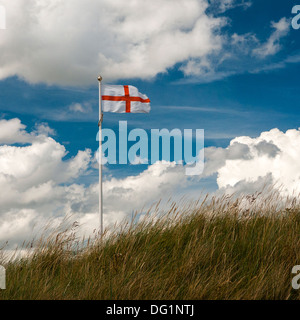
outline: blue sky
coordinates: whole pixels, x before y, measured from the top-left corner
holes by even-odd
[[[198,193],[200,189],[210,191],[223,190],[227,183],[234,192],[248,180],[252,183],[244,190],[255,190],[256,184],[260,185],[260,177],[271,175],[282,177],[286,166],[290,167],[292,162],[271,162],[256,176],[255,172],[258,164],[263,167],[267,160],[261,155],[279,149],[284,160],[286,154],[297,154],[292,147],[286,151],[280,149],[282,141],[288,137],[287,130],[296,129],[290,135],[298,134],[299,118],[300,31],[291,29],[292,9],[296,1],[262,0],[243,1],[239,0],[210,0],[174,1],[174,6],[167,0],[145,4],[128,2],[131,11],[119,1],[89,0],[84,5],[79,1],[66,1],[63,9],[55,0],[51,9],[48,4],[37,8],[34,0],[27,2],[17,0],[13,3],[7,0],[3,2],[7,12],[7,30],[0,30],[1,47],[0,60],[0,119],[8,121],[17,117],[26,127],[25,131],[32,134],[41,123],[56,131],[50,133],[54,140],[68,151],[60,162],[72,163],[80,150],[91,149],[93,155],[99,146],[96,138],[98,127],[98,74],[103,75],[103,83],[132,85],[151,98],[151,114],[115,114],[105,113],[103,126],[117,131],[119,121],[128,120],[128,128],[157,129],[204,129],[209,172],[195,184],[189,185],[185,191]],[[104,173],[109,185],[116,181],[124,183],[135,181],[133,177],[148,172],[147,165],[109,165]],[[62,185],[91,186],[97,183],[98,173],[96,167],[83,165],[84,174],[75,173],[64,180],[53,178],[57,188]],[[22,138],[9,145],[23,147],[32,140],[21,132]],[[248,157],[241,150],[254,150],[263,141],[265,149]],[[239,171],[249,159],[253,159],[247,175]],[[233,150],[229,145],[234,138],[239,149]],[[291,146],[297,141],[296,136],[284,144]],[[64,17],[56,18],[54,12],[65,12]],[[39,188],[43,182],[36,182],[31,188]],[[145,23],[137,18],[145,13]],[[70,208],[82,206],[70,202]],[[16,17],[20,20],[19,24],[12,23]],[[267,132],[264,137],[258,139],[262,132]],[[275,166],[269,173],[267,166]],[[75,17],[78,24],[71,25]],[[15,123],[19,131],[22,125]],[[83,189],[89,193],[93,189]],[[228,159],[233,163],[225,164]]]
[[[287,59],[294,56],[300,56],[299,31],[291,29],[288,35],[280,41],[281,49],[278,53],[264,59],[254,59],[248,56],[240,56],[234,61],[229,61],[226,66],[221,67],[234,74],[218,80],[205,83],[192,77],[185,77],[180,70],[180,63],[149,80],[126,79],[109,83],[125,84],[129,83],[137,87],[151,98],[152,111],[150,115],[124,115],[105,114],[104,126],[115,128],[118,120],[128,120],[128,125],[133,127],[150,128],[204,128],[206,133],[206,146],[226,146],[231,139],[240,135],[255,136],[262,132],[276,127],[285,130],[298,127],[299,84],[298,79],[300,71],[299,63],[283,63]],[[4,118],[18,117],[29,127],[38,122],[46,122],[57,132],[56,139],[67,146],[70,155],[76,154],[77,150],[88,147],[94,150],[98,147],[95,138],[97,131],[98,90],[96,77],[101,70],[95,70],[95,83],[89,87],[68,88],[59,86],[49,86],[41,84],[31,85],[15,76],[0,81],[1,113]],[[296,1],[265,1],[252,1],[252,5],[246,9],[237,7],[220,14],[230,19],[230,24],[223,30],[231,34],[254,33],[261,42],[266,41],[272,31],[269,21],[277,21],[283,17],[292,18],[291,9]],[[83,103],[88,101],[92,107],[88,114],[64,114],[71,103]],[[265,71],[254,71],[273,64],[275,69]],[[284,65],[276,68],[275,65],[279,63]]]

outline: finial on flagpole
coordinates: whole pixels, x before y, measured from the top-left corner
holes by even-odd
[[[103,78],[101,78],[103,77],[99,75],[98,77],[98,81],[101,82]]]

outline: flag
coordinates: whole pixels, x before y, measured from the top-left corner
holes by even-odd
[[[150,113],[150,99],[145,95],[139,92],[137,88],[133,86],[129,85],[104,85],[102,93],[102,101],[103,103],[102,108],[103,112],[129,113]]]

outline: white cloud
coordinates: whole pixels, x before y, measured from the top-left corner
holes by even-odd
[[[211,0],[211,3],[215,6],[217,7],[220,12],[224,12],[233,8],[238,7],[242,7],[245,9],[249,8],[252,4],[252,2],[251,1],[239,0]]]
[[[37,135],[54,136],[56,135],[56,131],[54,129],[50,128],[48,124],[44,122],[36,124],[36,131]]]
[[[65,209],[68,204],[68,198],[77,194],[76,184],[72,187],[72,181],[87,171],[91,158],[91,150],[79,151],[75,157],[68,160],[62,160],[67,153],[64,147],[53,139],[44,133],[49,133],[50,129],[46,124],[38,125],[36,129],[30,133],[25,130],[25,126],[21,123],[19,119],[0,120],[0,187],[1,191],[0,198],[0,242],[11,237],[11,235],[14,242],[21,235],[25,235],[18,229],[22,227],[23,233],[36,223],[46,223],[50,217],[55,216],[55,212],[59,212],[60,207]],[[18,146],[10,144],[20,144]],[[71,184],[70,186],[64,184]]]
[[[222,148],[210,147],[205,149],[205,168],[203,173],[201,179],[216,175],[216,180],[219,190],[218,194],[223,193],[249,194],[262,190],[263,186],[272,188],[280,193],[282,197],[297,195],[300,193],[300,164],[297,157],[300,153],[300,129],[293,129],[283,132],[278,129],[273,129],[267,132],[261,133],[259,137],[253,138],[246,136],[237,137],[231,140],[230,145],[226,148]]]
[[[50,137],[35,130],[29,133],[19,119],[0,120],[1,141],[0,146],[0,244],[8,240],[11,244],[20,243],[25,239],[30,240],[35,232],[41,232],[51,219],[55,226],[62,222],[66,216],[71,216],[70,221],[78,221],[81,227],[80,234],[91,234],[98,226],[99,217],[98,208],[98,184],[84,185],[79,183],[81,177],[90,174],[94,163],[94,157],[89,150],[79,151],[76,156],[68,160],[64,160],[66,153],[65,147]],[[284,133],[276,128],[255,138],[247,137],[236,137],[227,148],[210,147],[205,150],[206,160],[204,173],[200,176],[187,177],[184,166],[162,161],[150,166],[138,175],[115,179],[108,174],[103,186],[104,194],[104,221],[106,227],[131,216],[135,211],[142,212],[143,208],[155,203],[161,199],[166,200],[170,197],[185,195],[198,198],[205,187],[201,182],[207,179],[217,179],[218,188],[217,193],[253,193],[276,183],[275,190],[280,190],[282,196],[297,194],[300,192],[300,165],[298,158],[300,151],[300,130],[289,130]],[[26,143],[17,147],[15,143]],[[9,145],[7,137],[11,137]]]
[[[253,54],[262,58],[264,58],[270,55],[274,55],[275,54],[281,49],[280,40],[288,34],[290,29],[290,21],[286,18],[281,18],[277,23],[273,21],[271,25],[274,30],[273,32],[267,41],[261,46],[253,50]]]
[[[267,57],[271,58],[277,54],[282,48],[282,39],[289,34],[290,26],[290,20],[284,17],[277,22],[272,21],[271,26],[274,30],[264,43],[259,41],[256,34],[252,32],[248,32],[243,34],[239,34],[235,32],[232,35],[224,33],[222,36],[223,42],[222,50],[214,52],[211,54],[201,58],[193,57],[183,64],[180,68],[187,77],[176,82],[178,83],[206,83],[226,78],[237,74],[265,72],[280,68],[284,68],[288,63],[299,63],[298,56],[288,57],[279,62],[270,62],[266,65],[266,60],[262,60]],[[225,11],[242,3],[231,1],[226,2],[222,2]],[[247,4],[244,8],[248,8]]]
[[[44,136],[46,137],[50,135],[55,135],[55,131],[49,127],[47,123],[40,123],[36,125],[33,131],[29,134],[26,130],[26,126],[22,124],[20,120],[15,118],[8,121],[4,119],[0,120],[0,129],[1,127],[0,136],[0,144],[12,144],[19,143],[23,144],[30,143],[34,140],[40,139],[40,136]]]
[[[237,58],[248,59],[250,54],[260,58],[273,55],[281,49],[280,40],[288,34],[289,20],[283,17],[279,22],[271,22],[274,31],[266,42],[261,45],[255,41],[257,37],[250,32],[243,35],[235,35],[232,40],[229,32],[222,28],[230,25],[230,19],[220,14],[232,8],[239,7],[245,9],[251,6],[251,2],[234,0],[156,0],[152,1],[94,0],[52,0],[51,2],[44,0],[2,0],[7,12],[7,29],[1,34],[0,45],[0,80],[15,75],[31,83],[41,83],[64,85],[90,85],[96,82],[96,78],[100,72],[106,82],[116,80],[133,78],[150,79],[161,73],[166,72],[177,64],[187,79],[198,77],[200,82],[208,82],[224,78],[239,72],[236,66],[243,63],[233,63]],[[69,111],[86,114],[84,106],[74,103]],[[226,69],[226,61],[230,61],[235,67]],[[221,68],[225,62],[225,69]]]
[[[66,216],[71,216],[72,221],[77,220],[82,227],[81,232],[87,232],[91,234],[94,229],[98,227],[99,216],[98,211],[98,183],[87,186],[78,183],[77,178],[89,174],[94,160],[90,150],[79,151],[76,156],[68,160],[63,160],[67,153],[65,147],[50,137],[36,131],[28,132],[19,119],[0,120],[0,132],[3,133],[0,148],[0,244],[8,240],[11,244],[20,243],[25,239],[30,240],[34,232],[41,232],[50,220],[56,225],[63,221]],[[172,195],[179,185],[184,185],[186,180],[184,168],[178,167],[173,163],[160,162],[151,166],[139,175],[122,179],[110,178],[104,182],[104,217],[105,225],[108,226],[131,215],[134,210],[141,210],[145,204],[154,203],[163,195]],[[27,143],[19,146],[6,144],[10,135],[10,143]]]
[[[29,142],[33,139],[32,138],[25,130],[26,126],[22,124],[20,120],[18,119],[12,119],[9,121],[3,120],[0,120],[0,144],[12,144],[17,142],[21,143],[25,143]]]
[[[258,67],[258,68],[251,71],[253,73],[257,73],[271,71],[278,69],[282,69],[286,67],[287,65],[292,64],[296,64],[300,62],[300,55],[291,55],[293,56],[289,56],[281,61],[273,63],[268,64],[264,64],[263,66]]]
[[[142,158],[136,155],[132,162],[131,163],[132,165],[147,164],[149,163],[149,160],[145,158],[145,159]]]
[[[268,132],[263,132],[258,138],[243,137],[239,137],[232,140],[230,145],[237,143],[246,145],[249,149],[248,158],[229,159],[227,158],[225,164],[218,169],[218,176],[217,181],[219,188],[233,187],[242,182],[249,183],[253,183],[264,177],[268,180],[271,179],[283,196],[292,195],[296,195],[300,193],[300,164],[298,160],[298,156],[300,151],[300,131],[295,129],[289,130],[285,133],[277,129],[274,129]]]
[[[69,106],[69,110],[76,113],[85,113],[92,112],[92,107],[91,103],[87,102],[83,102],[85,103],[74,103]]]
[[[255,34],[254,34],[250,32],[245,34],[240,35],[236,33],[234,33],[231,37],[231,43],[234,49],[235,48],[240,52],[244,54],[249,54],[253,48],[258,46],[259,42]]]
[[[187,1],[173,0],[138,1],[134,0],[88,0],[84,1],[76,0],[52,0],[51,2],[43,0],[2,0],[7,12],[7,30],[1,34],[0,45],[0,79],[16,75],[32,83],[44,82],[49,84],[74,85],[82,85],[94,83],[99,72],[106,81],[116,79],[137,77],[142,78],[150,78],[161,72],[165,72],[176,64],[192,58],[201,58],[221,49],[223,41],[218,32],[225,22],[224,18],[215,18],[205,12],[208,6],[208,0],[191,0]]]

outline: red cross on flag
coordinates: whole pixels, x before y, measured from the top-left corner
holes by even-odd
[[[104,85],[102,94],[103,108],[103,112],[128,113],[150,113],[150,99],[145,95],[139,92],[137,88],[133,86],[129,85]]]

